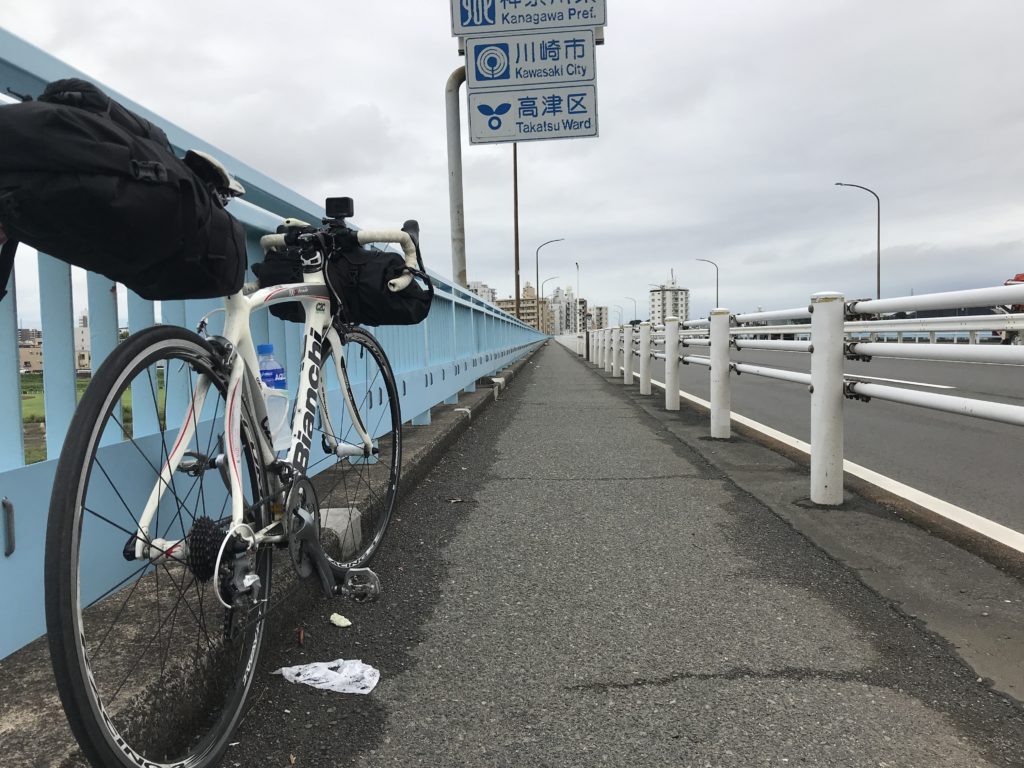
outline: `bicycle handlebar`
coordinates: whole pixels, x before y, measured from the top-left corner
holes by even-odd
[[[400,230],[359,230],[356,234],[358,243],[363,246],[372,243],[392,243],[402,246],[406,268],[414,272],[418,271],[417,247],[414,238],[418,231],[418,225],[413,221],[408,221],[405,226],[410,231]],[[299,232],[263,235],[260,239],[260,244],[265,254],[272,249],[299,244]],[[414,275],[407,273],[388,281],[388,289],[393,292],[398,292],[406,288],[412,281]]]

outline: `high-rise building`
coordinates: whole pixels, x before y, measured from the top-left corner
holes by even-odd
[[[544,333],[555,334],[555,314],[551,310],[550,302],[546,299],[538,302],[537,293],[531,283],[526,282],[519,301],[519,319]],[[498,307],[511,314],[515,314],[516,310],[514,297],[509,297],[495,302]]]
[[[491,304],[495,304],[497,300],[497,290],[490,287],[484,283],[479,281],[471,281],[468,286],[468,290]]]
[[[609,327],[609,309],[605,306],[595,306],[590,309],[593,316],[592,325],[592,329],[601,329]]]
[[[667,317],[676,317],[682,321],[689,320],[689,289],[679,287],[674,277],[674,270],[668,282],[650,290],[650,322],[662,325]]]
[[[558,335],[574,332],[573,319],[575,301],[571,286],[565,288],[555,288],[549,300],[553,318],[553,334]]]

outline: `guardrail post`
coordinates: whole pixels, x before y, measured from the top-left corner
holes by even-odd
[[[667,317],[665,323],[665,409],[671,411],[680,411],[679,374],[680,363],[679,358],[679,319],[674,317]]]
[[[635,325],[623,326],[623,383],[626,385],[631,385],[633,380],[634,363],[633,344],[633,338]]]
[[[612,371],[614,363],[614,344],[616,329],[612,328],[608,328],[604,337],[605,351],[603,358],[604,368],[605,373]]]
[[[639,377],[640,381],[640,394],[645,395],[650,395],[652,391],[651,382],[651,341],[652,327],[650,322],[645,322],[640,325],[639,335],[640,339]]]
[[[811,299],[812,320],[811,325],[813,349],[811,363],[811,501],[816,504],[834,506],[843,503],[843,399],[844,328],[845,310],[844,296],[838,292],[815,293]]]
[[[711,438],[729,439],[731,435],[731,413],[729,333],[730,323],[730,313],[728,309],[716,308],[710,314],[710,363]]]

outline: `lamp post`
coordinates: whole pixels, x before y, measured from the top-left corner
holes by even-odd
[[[716,293],[715,308],[720,308],[719,297],[719,268],[717,264],[713,261],[706,259],[698,258],[697,261],[705,262],[711,264],[715,267],[716,273]]]
[[[575,331],[579,332],[578,321],[580,295],[580,269],[578,260],[575,264],[577,276],[577,290],[575,299],[574,314],[574,319],[573,323]]]
[[[623,310],[621,306],[612,304],[614,305],[609,305],[614,308],[618,311],[619,315],[619,325],[622,325],[623,315]]]
[[[539,253],[542,248],[547,245],[556,242],[564,241],[564,237],[547,241],[538,246],[535,252],[535,289],[537,292],[535,299],[537,322],[538,331],[540,330],[541,322],[540,315],[541,311],[540,304],[539,265]]]
[[[876,201],[876,299],[880,299],[880,198],[874,191],[862,185],[836,182],[835,186],[842,186],[859,188],[869,193],[875,197]]]
[[[537,306],[538,330],[543,330],[541,316],[541,303],[544,299],[544,285],[550,281],[558,278],[558,276],[552,276],[543,281],[540,286],[540,292]]]
[[[634,312],[633,319],[635,320],[637,319],[638,307],[636,299],[627,296],[623,298],[625,298],[630,300],[633,301],[634,305]]]
[[[551,280],[558,279],[558,276],[554,276],[545,279],[542,283],[540,289],[540,297],[542,301],[544,297],[544,285]]]

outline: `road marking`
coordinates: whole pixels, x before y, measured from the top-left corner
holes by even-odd
[[[844,460],[844,471],[898,497],[902,498],[946,519],[1019,552],[1024,554],[1024,534],[919,490],[848,460]],[[739,414],[732,413],[732,420],[810,456],[810,444]],[[684,399],[710,411],[710,402],[680,390],[680,396]],[[652,379],[652,384],[664,391],[666,384]]]
[[[869,380],[907,385],[937,389],[957,389],[954,386],[925,383],[894,379],[845,373],[843,377],[847,378]]]

